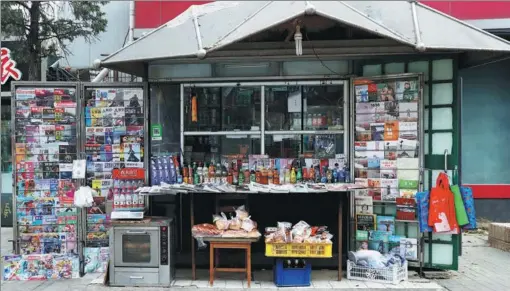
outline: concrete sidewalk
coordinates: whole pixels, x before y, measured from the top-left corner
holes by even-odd
[[[410,274],[410,280],[399,285],[380,284],[367,282],[352,281],[345,279],[339,282],[334,279],[336,273],[332,271],[313,272],[312,287],[300,288],[276,288],[271,282],[271,271],[261,271],[255,272],[255,280],[252,284],[252,289],[263,290],[313,290],[352,289],[410,289],[433,290],[470,291],[491,291],[510,290],[510,253],[490,248],[487,242],[487,236],[478,234],[465,234],[463,240],[464,251],[463,255],[459,260],[459,272],[452,272],[452,278],[447,280],[439,280],[433,281],[419,278]],[[142,290],[141,288],[119,288],[102,286],[102,277],[98,274],[88,274],[82,278],[69,280],[39,281],[9,282],[2,282],[1,289],[7,291],[17,290],[22,291],[92,291],[115,290],[123,291]],[[192,281],[186,278],[190,271],[180,270],[172,288],[185,291],[201,289],[214,290],[246,290],[246,282],[242,281],[242,276],[228,274],[219,276],[213,288],[208,287],[207,280]],[[2,228],[2,255],[10,253],[11,244],[7,242],[12,236],[12,230],[8,228]],[[199,278],[207,279],[207,270],[199,270]],[[142,288],[151,291],[168,290],[168,288]]]

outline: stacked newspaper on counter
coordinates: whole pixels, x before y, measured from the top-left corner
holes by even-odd
[[[366,187],[358,184],[348,183],[334,183],[330,184],[324,183],[305,183],[278,185],[274,184],[267,185],[252,182],[248,184],[237,186],[238,185],[222,184],[201,184],[197,185],[187,184],[170,184],[162,183],[158,186],[147,186],[136,189],[135,192],[139,193],[142,195],[174,195],[180,193],[198,192],[215,193],[313,193],[336,192],[350,191],[356,189],[362,189]]]

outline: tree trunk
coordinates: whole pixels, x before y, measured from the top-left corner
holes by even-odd
[[[28,81],[36,81],[40,80],[40,65],[41,43],[39,37],[39,31],[40,27],[39,23],[41,14],[41,7],[39,1],[30,1],[31,6],[29,11],[30,15],[30,30],[27,39],[28,53],[29,51],[28,60],[29,60],[28,67]]]

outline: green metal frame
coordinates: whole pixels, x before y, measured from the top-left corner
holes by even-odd
[[[426,169],[430,169],[439,170],[444,168],[444,155],[432,155],[432,133],[452,133],[452,151],[448,156],[447,160],[448,170],[454,170],[455,166],[459,166],[460,154],[460,96],[458,93],[458,59],[457,55],[433,55],[435,56],[421,57],[417,56],[407,57],[390,57],[382,59],[374,59],[355,62],[355,75],[363,75],[363,65],[381,65],[381,75],[386,74],[385,69],[385,64],[396,62],[405,63],[405,73],[409,73],[408,66],[409,62],[428,61],[428,78],[423,84],[429,85],[428,96],[423,96],[425,105],[424,108],[428,110],[428,126],[424,133],[429,135],[427,146],[429,150],[425,157],[424,163]],[[432,239],[432,233],[426,234],[424,240],[427,245],[424,250],[428,255],[428,261],[423,263],[423,267],[427,268],[449,270],[458,270],[458,257],[460,253],[460,235],[452,235],[451,241],[445,241],[436,239]],[[432,105],[432,96],[433,94],[432,85],[441,83],[452,83],[453,97],[453,101],[451,105]],[[452,108],[452,130],[432,130],[432,124],[433,122],[432,113],[433,108]],[[433,60],[452,59],[453,71],[453,76],[451,80],[446,80],[436,81],[432,80],[433,67]],[[452,265],[433,264],[433,245],[452,245]],[[427,170],[429,174],[428,177],[428,185],[432,187],[432,170]],[[406,234],[412,225],[406,224],[405,228]],[[386,213],[385,205],[380,205],[382,208],[382,214]],[[425,98],[428,98],[427,102],[425,102]]]

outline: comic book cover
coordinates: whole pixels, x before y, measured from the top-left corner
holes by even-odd
[[[101,108],[102,116],[102,126],[109,127],[114,126],[113,121],[113,108],[109,107],[103,107],[105,108]]]
[[[108,144],[109,145],[113,144],[114,138],[114,133],[113,135],[114,129],[113,127],[105,127],[104,130],[104,136],[105,136],[104,140],[104,144]]]
[[[121,136],[122,136],[126,135],[127,131],[126,127],[124,126],[120,126],[118,127],[114,127],[113,134],[113,144],[120,144],[121,142]]]
[[[123,145],[121,144],[115,144],[113,145],[112,146],[112,150],[113,154],[112,159],[113,162],[119,162],[124,161],[124,156]]]
[[[101,108],[92,108],[90,109],[91,117],[90,126],[94,127],[97,126],[102,126],[102,115]]]
[[[69,279],[73,278],[73,256],[67,255],[54,255],[52,265],[53,263],[53,271],[51,277],[51,279]]]
[[[35,98],[35,89],[29,89],[21,88],[17,88],[16,91],[16,99],[19,100],[30,100]]]
[[[100,161],[105,162],[111,162],[113,159],[113,147],[111,144],[107,144],[105,145],[101,145],[100,150]]]
[[[39,255],[30,255],[22,256],[22,280],[44,280],[48,279],[48,274],[52,272],[53,267],[52,260],[52,255],[44,254]]]
[[[126,126],[126,133],[125,135],[139,136],[143,136],[144,132],[143,126]]]
[[[83,249],[84,255],[83,253],[85,264],[84,269],[85,273],[97,273],[100,271],[98,271],[101,267],[99,257],[100,248],[98,247],[86,247]]]
[[[6,281],[18,281],[23,280],[22,275],[22,256],[20,255],[9,255],[3,257],[3,280]]]
[[[140,162],[141,160],[141,148],[140,144],[132,143],[124,143],[123,146],[124,161],[129,162]]]
[[[55,109],[53,108],[43,108],[42,118],[46,120],[55,120]]]
[[[108,222],[108,216],[105,214],[87,214],[87,222],[93,224],[104,224]]]

